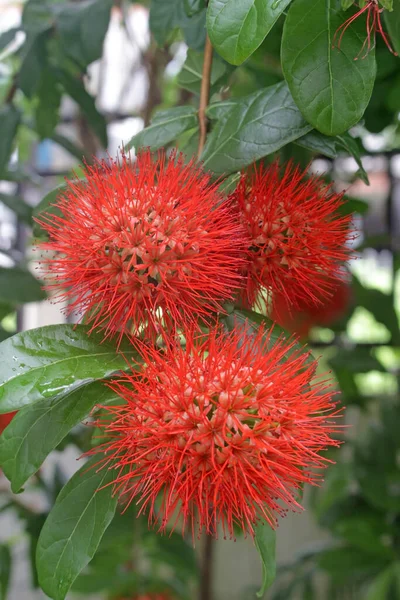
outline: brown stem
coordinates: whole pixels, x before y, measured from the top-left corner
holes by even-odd
[[[199,600],[212,600],[213,596],[212,591],[213,559],[213,555],[214,541],[212,535],[206,535],[204,542],[201,570],[200,591]]]
[[[16,78],[15,77],[6,95],[5,100],[4,99],[5,104],[11,104],[13,100],[17,90]]]
[[[202,153],[205,145],[207,133],[207,124],[208,126],[206,111],[208,105],[210,93],[210,87],[211,73],[213,54],[213,48],[208,35],[207,34],[206,38],[202,76],[202,80],[200,94],[200,101],[198,115],[200,132],[198,148],[198,158],[200,159]]]

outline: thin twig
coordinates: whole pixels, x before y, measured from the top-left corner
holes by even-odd
[[[200,95],[200,100],[198,116],[200,132],[198,148],[198,158],[200,159],[205,145],[207,133],[207,124],[208,126],[206,111],[208,105],[210,93],[211,72],[213,55],[213,48],[208,35],[207,34],[206,38],[202,76]]]
[[[6,95],[5,100],[4,99],[5,104],[10,104],[14,101],[13,100],[18,88],[17,87],[16,78],[14,78],[12,83]]]

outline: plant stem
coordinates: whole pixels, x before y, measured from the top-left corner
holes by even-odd
[[[200,579],[200,591],[199,600],[212,600],[213,595],[212,595],[213,553],[213,545],[214,541],[212,535],[206,535],[203,549]]]
[[[200,95],[200,100],[198,116],[200,132],[198,150],[198,158],[200,159],[202,153],[205,145],[207,133],[207,121],[206,110],[208,105],[210,92],[210,87],[211,73],[213,54],[213,48],[208,35],[207,34],[206,38],[202,76]]]

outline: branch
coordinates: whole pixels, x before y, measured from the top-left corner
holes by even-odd
[[[198,115],[200,133],[198,149],[198,159],[200,159],[202,153],[205,145],[207,133],[207,128],[208,124],[206,114],[206,110],[208,105],[210,92],[210,87],[211,73],[213,54],[213,48],[208,35],[207,34],[206,38],[202,76],[200,95],[200,101]]]
[[[203,550],[201,567],[200,590],[199,600],[212,600],[213,595],[212,588],[213,555],[214,541],[212,536],[206,533]]]

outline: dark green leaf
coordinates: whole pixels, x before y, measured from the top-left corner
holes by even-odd
[[[163,147],[177,138],[184,132],[197,126],[197,114],[194,107],[186,106],[182,106],[158,112],[153,119],[150,126],[141,131],[133,137],[127,145],[127,149],[134,147],[137,149],[141,147],[150,147],[151,151]]]
[[[58,70],[54,72],[57,78],[63,86],[66,92],[80,107],[94,133],[96,134],[103,147],[107,148],[108,143],[106,122],[104,116],[99,113],[95,104],[95,99],[85,90],[84,83],[66,71]]]
[[[38,98],[35,113],[36,130],[41,139],[51,138],[59,120],[59,110],[62,94],[59,83],[52,70],[48,69],[41,70],[39,83],[37,93]]]
[[[82,161],[85,156],[85,150],[67,137],[63,135],[56,132],[53,132],[51,136],[50,136],[53,141],[62,147],[79,161]],[[89,156],[86,156],[87,159],[93,159]]]
[[[336,11],[334,0],[294,0],[289,10],[285,22],[282,43],[282,67],[293,97],[306,119],[317,129],[327,135],[337,135],[346,131],[360,120],[371,98],[376,72],[374,49],[361,60],[355,61],[362,48],[366,36],[365,21],[358,19],[347,29],[341,41],[340,50],[336,47],[335,32],[348,17],[345,13]]]
[[[42,72],[46,65],[47,57],[46,44],[47,42],[48,32],[46,31],[37,35],[31,36],[26,45],[25,55],[24,55],[18,76],[18,86],[24,93],[27,98],[31,99],[37,90],[41,79]]]
[[[355,139],[348,133],[346,133],[337,137],[339,146],[340,146],[354,158],[359,168],[359,170],[357,174],[363,182],[367,185],[369,185],[368,175],[363,166],[361,158],[361,152],[359,142]]]
[[[85,67],[101,57],[104,39],[108,28],[111,8],[113,4],[113,0],[85,0],[78,3],[67,2],[55,7],[56,21],[57,28],[64,51],[82,66]]]
[[[240,64],[245,60],[258,48],[277,20],[292,0],[239,0],[210,0],[207,16],[207,28],[213,45],[224,59],[236,65]]]
[[[11,563],[12,559],[10,549],[6,544],[1,544],[0,547],[0,600],[6,600],[9,584],[11,572]]]
[[[298,139],[297,139],[295,143],[300,146],[328,157],[333,159],[337,157],[338,153],[338,144],[336,138],[327,136],[319,132],[314,130]]]
[[[400,0],[394,0],[393,5],[393,12],[384,11],[384,18],[386,25],[388,31],[395,50],[400,54]]]
[[[378,360],[371,354],[371,350],[359,347],[348,350],[340,348],[335,356],[329,359],[329,363],[332,368],[344,368],[353,373],[367,373],[374,370],[381,372],[386,372],[386,370]]]
[[[51,8],[47,0],[29,0],[25,3],[22,18],[23,29],[27,32],[36,34],[49,29],[53,26],[54,22]]]
[[[317,559],[318,566],[329,573],[331,577],[335,578],[337,583],[341,583],[347,579],[362,575],[365,576],[372,576],[387,565],[387,560],[378,558],[376,555],[360,551],[358,548],[347,547],[346,546],[329,549],[320,553]]]
[[[46,214],[52,214],[60,216],[61,212],[59,208],[53,205],[57,202],[58,198],[62,197],[63,193],[66,190],[67,186],[66,184],[61,184],[55,188],[48,193],[44,197],[38,205],[34,208],[33,213],[33,217],[40,218],[42,212],[46,212]],[[47,237],[47,233],[40,227],[39,223],[35,222],[34,224],[33,231],[34,236],[42,239]]]
[[[180,27],[183,33],[186,44],[192,49],[200,51],[204,48],[206,36],[206,11],[204,9],[189,17],[183,7],[183,10],[181,9]],[[179,5],[182,7],[182,4]]]
[[[19,333],[0,344],[0,412],[9,412],[43,399],[52,397],[97,379],[105,378],[118,371],[127,369],[127,364],[122,354],[127,358],[134,360],[140,360],[131,343],[124,340],[117,353],[115,344],[111,341],[103,341],[103,335],[94,332],[88,337],[88,327],[81,325],[66,325],[51,325]]]
[[[18,412],[9,426],[0,437],[0,465],[5,474],[11,482],[14,493],[18,493],[29,477],[35,473],[52,450],[56,448],[74,426],[82,422],[96,404],[103,404],[117,398],[116,394],[102,382],[96,381],[51,398],[40,401],[25,407]]]
[[[4,50],[14,39],[17,33],[21,29],[18,27],[14,27],[12,28],[7,30],[0,34],[0,51]]]
[[[355,277],[353,279],[353,287],[356,297],[356,303],[372,313],[376,320],[380,323],[384,324],[391,333],[393,344],[400,344],[400,330],[398,318],[394,306],[393,297],[375,289],[370,289],[363,287]]]
[[[194,93],[199,94],[202,78],[202,72],[204,57],[204,53],[189,49],[188,51],[186,60],[178,77],[178,84],[182,87]],[[215,56],[212,63],[212,67],[210,79],[211,89],[212,91],[228,72],[228,65],[216,56]]]
[[[43,526],[47,517],[47,513],[41,513],[37,514],[32,514],[27,517],[26,531],[29,535],[29,555],[31,571],[32,581],[33,586],[36,590],[39,586],[36,567],[36,555],[37,545],[40,533]]]
[[[206,31],[205,30],[205,12],[204,8],[197,12],[192,16],[188,16],[186,12],[183,0],[170,0],[166,3],[165,0],[152,0],[150,8],[150,28],[158,44],[162,46],[171,38],[171,34],[178,28],[182,29],[187,45],[196,50],[201,50],[204,45]]]
[[[282,83],[260,90],[240,100],[216,125],[208,139],[202,158],[205,167],[218,173],[237,171],[268,154],[274,152],[291,141],[295,140],[310,131],[311,127],[303,118],[296,106],[285,83]]]
[[[367,590],[365,600],[385,600],[390,598],[389,593],[393,582],[394,582],[396,574],[394,569],[392,565],[391,565],[378,575],[370,585]]]
[[[55,600],[64,600],[73,582],[94,555],[105,531],[113,518],[116,509],[117,499],[112,497],[112,489],[108,485],[115,476],[114,471],[105,469],[97,473],[96,468],[99,458],[94,456],[89,462],[84,465],[70,480],[62,490],[42,529],[37,546],[37,566],[39,582],[44,592]]]
[[[41,285],[34,277],[31,272],[20,267],[14,267],[10,268],[0,267],[0,301],[11,302],[16,304],[20,304],[28,302],[36,302],[46,298],[46,294],[42,289]]]
[[[0,201],[14,212],[18,216],[20,220],[28,224],[31,224],[32,214],[32,209],[29,205],[25,203],[24,199],[20,197],[7,194],[0,192]]]
[[[184,0],[184,6],[186,13],[189,17],[199,12],[204,9],[206,5],[205,0]]]
[[[20,111],[12,105],[5,105],[0,108],[0,129],[1,133],[0,140],[0,175],[6,169],[12,149],[14,139],[20,120]]]
[[[254,540],[262,562],[262,569],[263,573],[262,580],[262,585],[256,597],[262,598],[268,588],[270,587],[274,580],[276,575],[276,560],[275,556],[276,552],[276,533],[267,522],[263,523],[258,523],[255,528],[255,535]]]

